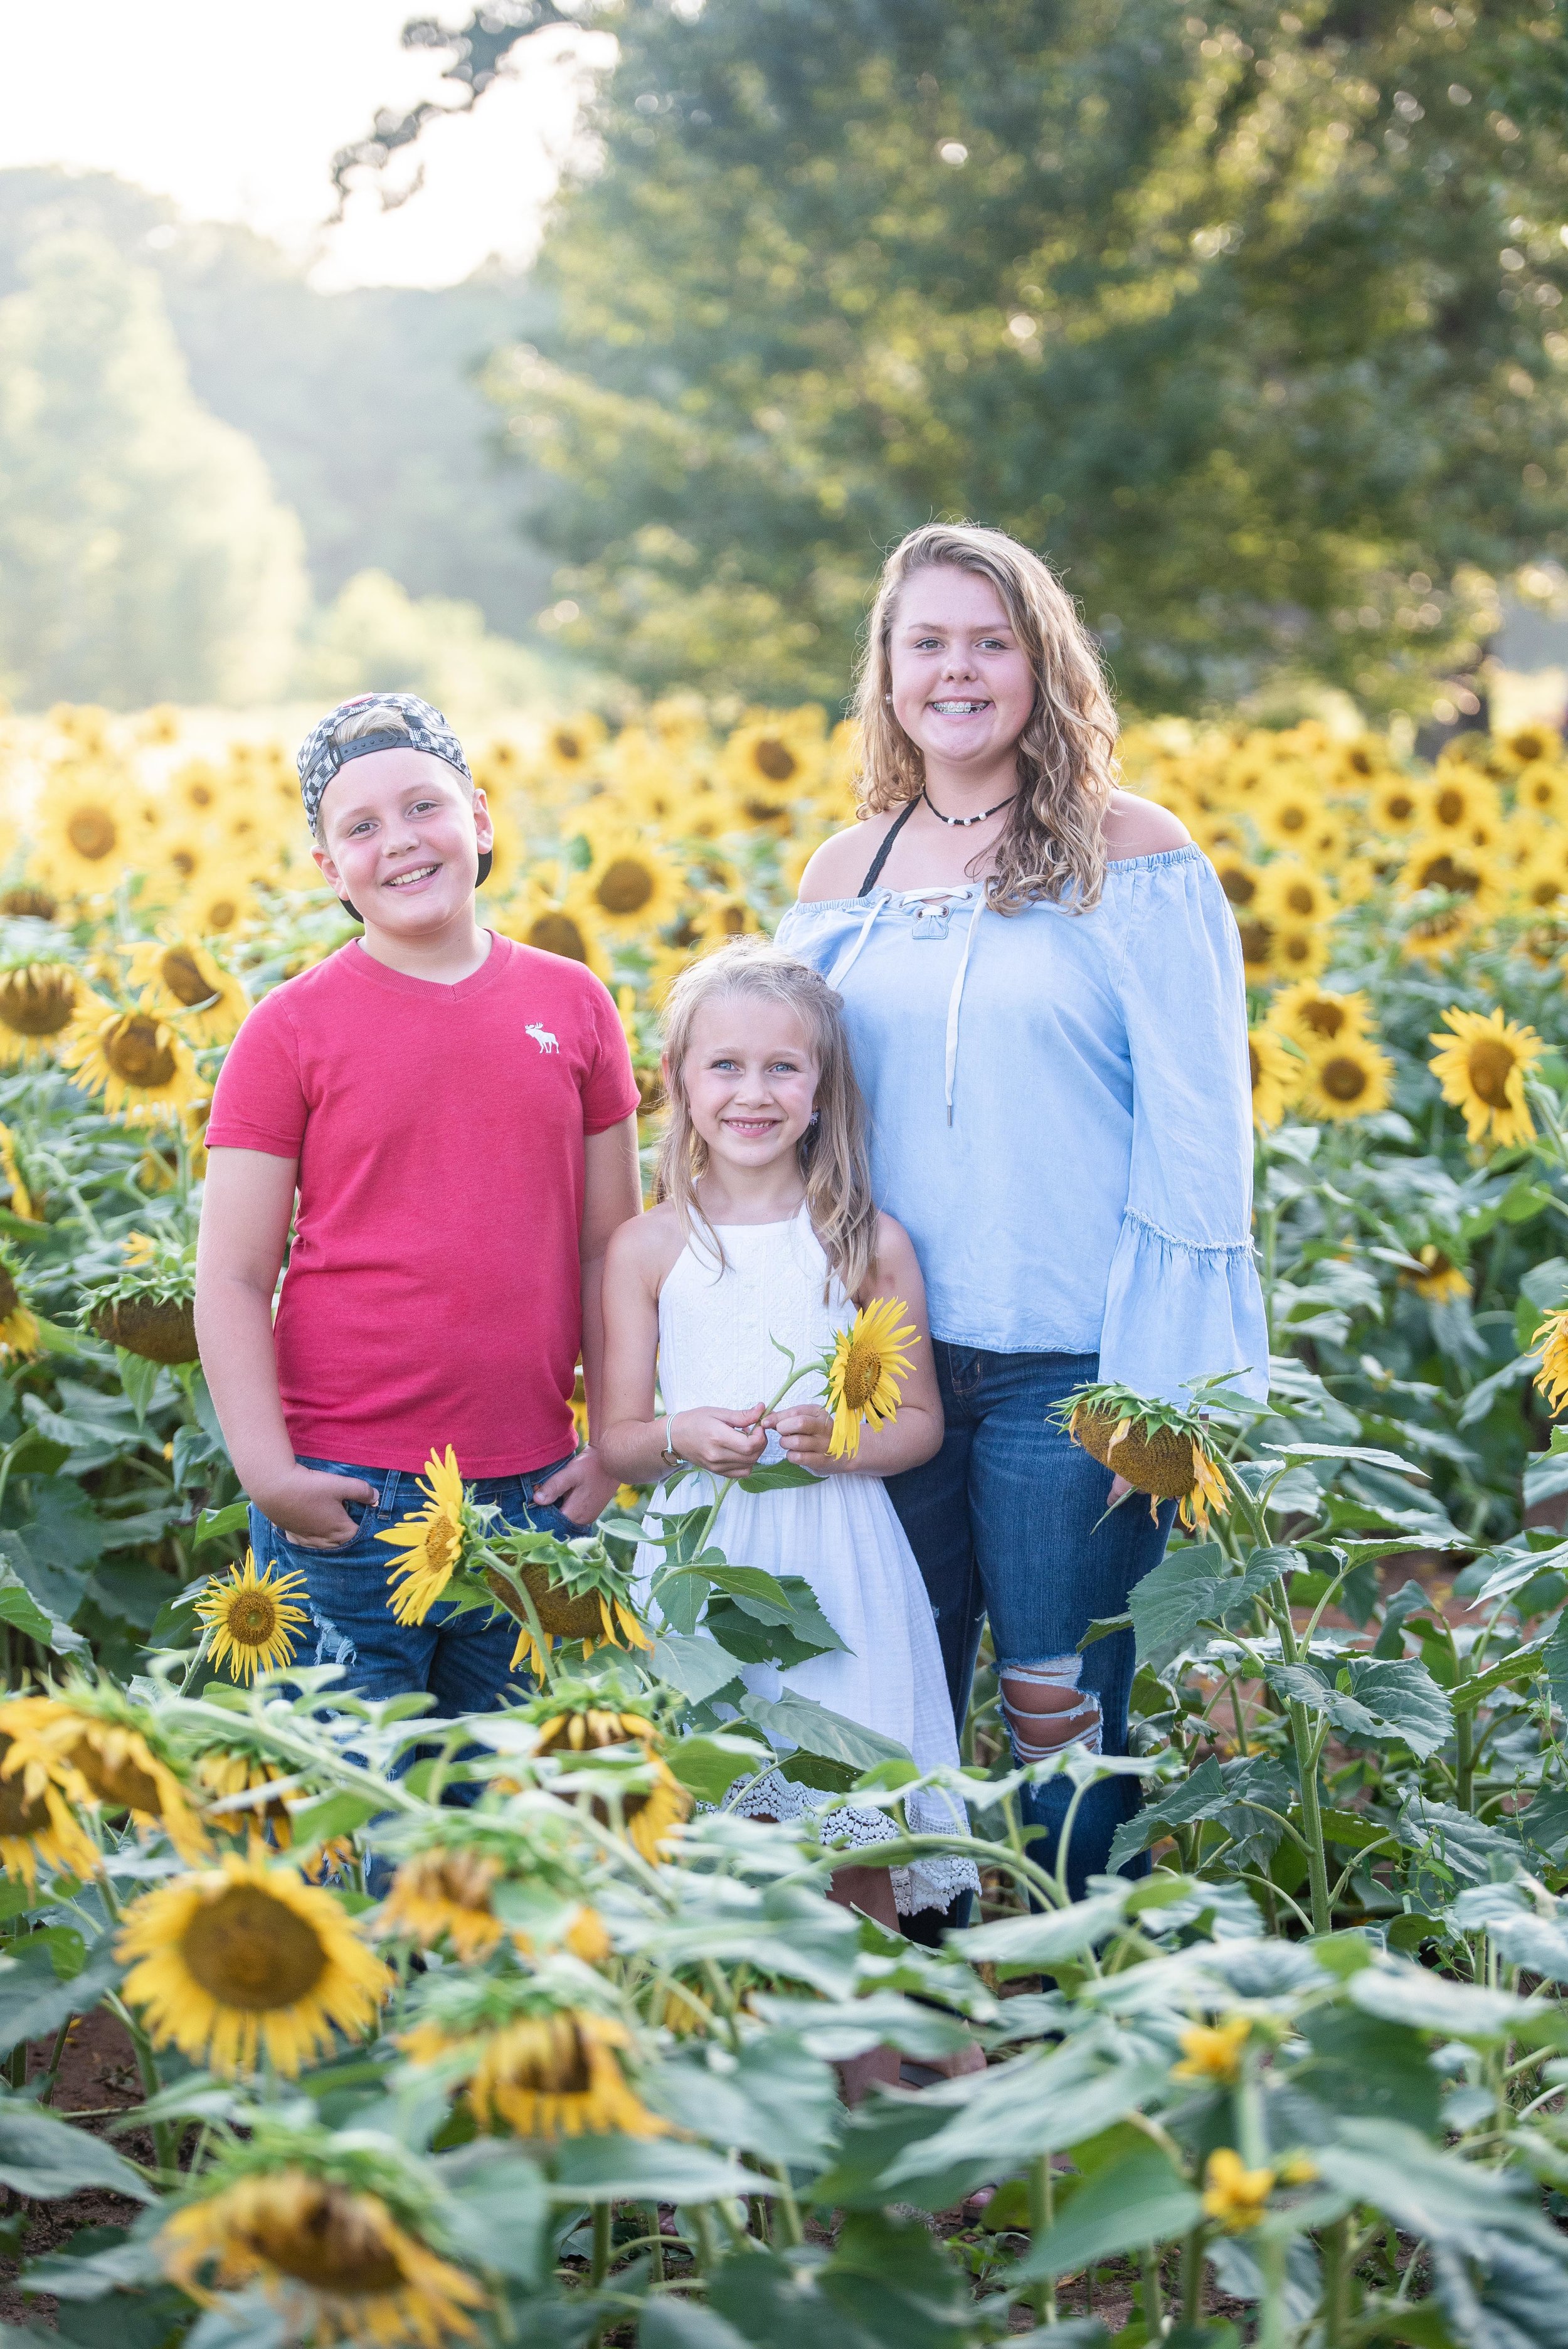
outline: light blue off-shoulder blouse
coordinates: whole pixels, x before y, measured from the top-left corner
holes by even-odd
[[[1252,1124],[1244,985],[1237,925],[1208,857],[1194,844],[1109,864],[1100,904],[1083,915],[1047,903],[1003,916],[975,886],[796,905],[783,918],[778,943],[821,970],[842,994],[857,1071],[870,1109],[877,1200],[909,1230],[924,1270],[934,1334],[954,1344],[1000,1351],[1099,1352],[1100,1378],[1173,1401],[1200,1375],[1239,1373],[1234,1384],[1258,1398],[1267,1393],[1267,1333],[1251,1237]]]

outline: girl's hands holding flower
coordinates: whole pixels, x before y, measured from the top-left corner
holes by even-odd
[[[789,1461],[820,1477],[855,1464],[853,1460],[830,1457],[829,1448],[835,1424],[830,1413],[819,1404],[789,1405],[768,1414],[761,1425],[776,1432]]]
[[[746,1410],[725,1410],[715,1407],[696,1408],[674,1414],[670,1430],[676,1450],[683,1459],[720,1477],[742,1477],[755,1467],[766,1444],[762,1418],[766,1404],[762,1401]]]

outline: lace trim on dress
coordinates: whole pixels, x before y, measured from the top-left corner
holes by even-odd
[[[776,1769],[751,1784],[742,1777],[734,1781],[722,1806],[742,1816],[765,1816],[783,1823],[812,1814],[817,1819],[823,1845],[865,1848],[897,1838],[902,1832],[896,1821],[881,1810],[851,1805],[819,1810],[811,1789],[787,1779]],[[954,1856],[934,1856],[889,1870],[899,1915],[912,1915],[934,1908],[946,1908],[961,1891],[981,1889],[975,1865]],[[964,1832],[964,1824],[940,1795],[916,1794],[905,1802],[911,1833],[954,1834]]]

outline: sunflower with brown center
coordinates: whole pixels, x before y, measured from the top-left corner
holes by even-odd
[[[1387,1108],[1392,1097],[1393,1061],[1366,1037],[1352,1033],[1344,1035],[1326,1050],[1309,1056],[1300,1090],[1298,1106],[1306,1116],[1322,1123],[1347,1122]]]
[[[1438,958],[1450,951],[1471,928],[1502,910],[1507,897],[1496,862],[1489,854],[1457,839],[1447,841],[1439,835],[1416,842],[1398,874],[1398,888],[1404,899],[1421,899],[1430,893],[1441,893],[1449,902],[1420,913],[1407,931],[1404,943],[1407,953],[1422,958]]]
[[[656,843],[626,828],[593,826],[587,828],[593,857],[583,885],[594,920],[618,936],[632,937],[661,928],[676,917],[688,893],[684,873]]]
[[[220,1866],[146,1893],[127,1910],[119,1946],[121,1957],[135,1961],[121,1993],[142,2015],[156,2045],[174,2044],[188,2058],[232,2076],[254,2071],[263,2053],[276,2070],[291,2076],[331,2050],[335,2032],[353,2038],[368,2032],[393,1981],[331,1892],[304,1883],[291,1868],[270,1865],[259,1854],[225,1854]]]
[[[1435,1031],[1429,1040],[1439,1048],[1429,1063],[1446,1101],[1465,1112],[1468,1140],[1473,1144],[1487,1139],[1502,1146],[1531,1141],[1536,1129],[1524,1096],[1525,1075],[1547,1048],[1532,1027],[1511,1023],[1501,1009],[1485,1015],[1452,1007],[1442,1015],[1449,1032]]]
[[[1414,1261],[1421,1267],[1420,1272],[1406,1271],[1400,1277],[1403,1283],[1429,1302],[1445,1303],[1470,1298],[1472,1285],[1464,1269],[1434,1243],[1426,1243],[1416,1251]]]
[[[239,980],[222,968],[199,938],[177,936],[137,944],[130,951],[129,976],[132,986],[148,990],[145,999],[154,1010],[170,1016],[178,1031],[193,1046],[220,1045],[231,1042],[250,1009],[248,997]]]
[[[485,2305],[486,2295],[471,2277],[439,2257],[396,2219],[384,2198],[294,2166],[243,2178],[173,2213],[156,2238],[160,2258],[168,2278],[205,2306],[212,2305],[211,2288],[232,2292],[256,2283],[285,2316],[291,2338],[318,2343],[375,2343],[386,2349],[441,2349],[444,2343],[474,2335],[471,2312]]]
[[[145,997],[129,1009],[108,1009],[96,1005],[77,1018],[60,1050],[60,1063],[84,1089],[102,1095],[107,1112],[135,1123],[175,1118],[201,1088],[190,1049]]]
[[[414,2027],[398,2043],[417,2064],[457,2059],[469,2076],[469,2101],[480,2128],[494,2130],[507,2125],[521,2136],[549,2139],[588,2134],[646,2137],[666,2133],[667,2124],[647,2109],[628,2083],[621,2054],[633,2044],[629,2029],[614,2015],[588,2010],[542,1975],[436,1980]]]
[[[161,1829],[188,1865],[207,1857],[209,1847],[204,1829],[170,1761],[154,1747],[139,1716],[118,1691],[108,1685],[73,1684],[57,1694],[0,1704],[0,1731],[10,1734],[27,1757],[41,1759],[79,1806],[98,1806],[110,1814],[128,1813],[140,1830]]]
[[[253,1550],[247,1549],[243,1566],[232,1565],[227,1581],[213,1579],[193,1609],[211,1641],[214,1664],[227,1666],[234,1682],[252,1681],[256,1671],[284,1669],[294,1661],[295,1630],[309,1619],[307,1609],[293,1602],[304,1590],[304,1577],[297,1571],[278,1576],[271,1565],[258,1575]]]
[[[394,1619],[404,1625],[421,1625],[461,1564],[477,1528],[452,1446],[448,1446],[444,1460],[432,1451],[420,1485],[428,1497],[423,1507],[402,1519],[397,1526],[377,1532],[375,1538],[405,1552],[388,1573]]]
[[[1136,1491],[1149,1495],[1150,1517],[1157,1517],[1160,1499],[1178,1499],[1182,1524],[1190,1529],[1208,1527],[1210,1512],[1225,1515],[1230,1498],[1222,1466],[1209,1453],[1203,1425],[1194,1413],[1146,1399],[1121,1386],[1102,1383],[1080,1388],[1056,1408],[1069,1434],[1105,1467]]]
[[[122,813],[124,781],[108,769],[74,761],[69,775],[52,774],[38,812],[37,841],[41,860],[52,877],[67,893],[84,894],[111,890],[125,863],[128,844]]]
[[[1269,1023],[1283,1036],[1290,1038],[1311,1056],[1332,1050],[1338,1043],[1367,1034],[1373,1009],[1364,991],[1340,992],[1309,980],[1282,989],[1269,1007]]]
[[[39,1871],[86,1881],[98,1874],[101,1856],[70,1802],[64,1773],[46,1753],[26,1743],[18,1744],[9,1731],[0,1730],[0,1863],[8,1876],[35,1888]],[[4,1710],[14,1718],[18,1708],[41,1701],[19,1699]]]
[[[642,1774],[650,1782],[644,1787],[623,1786],[618,1795],[619,1810],[629,1840],[645,1859],[654,1865],[669,1856],[665,1848],[667,1838],[676,1834],[691,1812],[693,1797],[676,1777],[659,1751],[661,1740],[655,1725],[644,1715],[579,1705],[543,1717],[535,1751],[536,1756],[552,1755],[557,1758],[608,1753],[628,1745],[641,1750]],[[607,1820],[614,1814],[597,1796],[591,1805],[596,1815]]]
[[[104,1008],[92,997],[77,973],[60,962],[31,961],[10,966],[0,972],[0,1063],[27,1065],[45,1058],[70,1028],[80,1006]]]
[[[473,1850],[437,1848],[414,1854],[400,1863],[377,1926],[377,1934],[406,1936],[428,1949],[447,1937],[461,1964],[472,1964],[489,1955],[502,1940],[506,1930],[491,1907],[491,1891],[505,1871],[500,1858]]]
[[[912,1368],[908,1349],[920,1341],[915,1328],[903,1319],[909,1308],[900,1299],[880,1297],[857,1311],[851,1323],[839,1332],[823,1362],[828,1384],[824,1405],[834,1419],[829,1457],[858,1456],[861,1423],[875,1428],[892,1423],[902,1398],[902,1384]]]

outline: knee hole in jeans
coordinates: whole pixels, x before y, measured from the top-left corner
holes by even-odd
[[[999,1673],[1002,1707],[1016,1762],[1021,1765],[1043,1760],[1069,1745],[1080,1743],[1088,1753],[1101,1752],[1102,1723],[1099,1697],[1079,1688],[1083,1658],[1076,1654],[1024,1665],[1003,1665]]]

